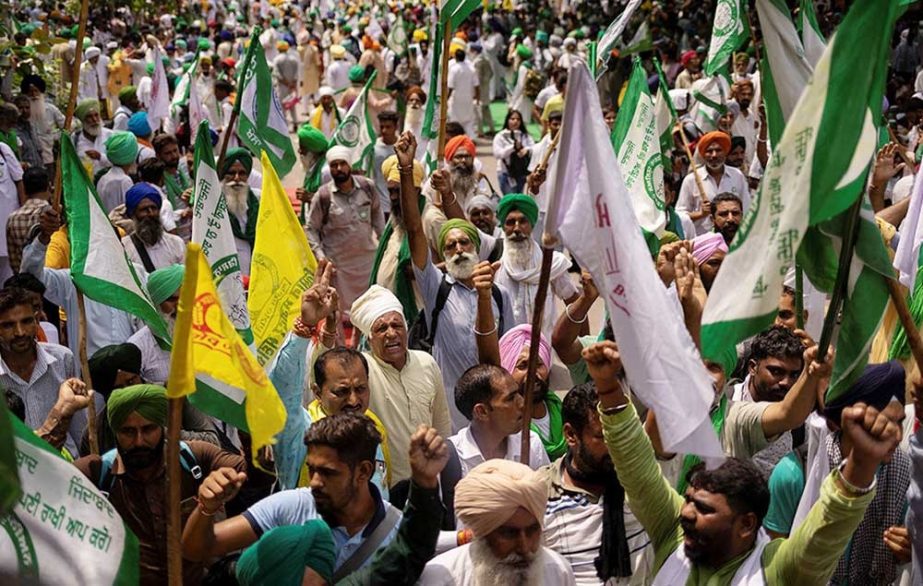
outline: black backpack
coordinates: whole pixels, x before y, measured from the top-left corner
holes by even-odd
[[[443,276],[435,301],[432,313],[432,328],[427,327],[425,309],[421,310],[413,324],[408,332],[408,348],[416,350],[421,350],[431,354],[439,321],[439,316],[445,305],[453,284]],[[499,323],[499,332],[504,331],[503,307],[502,295],[498,287],[494,285],[491,292],[492,297],[498,308],[500,316]]]

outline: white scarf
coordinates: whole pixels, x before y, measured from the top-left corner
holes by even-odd
[[[764,529],[760,527],[754,549],[738,569],[731,581],[729,586],[765,586],[766,583],[763,570],[761,557],[764,549],[771,541]],[[673,586],[686,584],[692,568],[693,563],[686,558],[683,545],[681,543],[674,552],[667,559],[655,577],[652,586]]]
[[[505,250],[501,260],[502,267],[511,279],[519,284],[518,293],[513,300],[513,310],[516,323],[530,323],[533,312],[534,301],[540,274],[542,253],[541,248],[536,242],[530,240],[532,257],[526,268],[513,265],[510,259],[510,255]],[[567,257],[558,252],[553,252],[550,280],[553,280],[566,273],[571,264]],[[553,300],[550,295],[547,300]],[[546,315],[546,321],[551,315]]]

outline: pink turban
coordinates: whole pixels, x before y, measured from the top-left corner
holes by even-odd
[[[692,253],[697,265],[701,265],[708,261],[716,252],[720,251],[727,253],[728,247],[724,240],[724,237],[719,233],[712,232],[700,235],[692,241],[693,248]]]
[[[459,149],[465,149],[473,158],[476,154],[476,147],[474,142],[467,135],[461,135],[454,137],[446,143],[445,150],[445,161],[451,161]]]
[[[499,339],[499,347],[501,366],[510,373],[514,371],[519,358],[524,348],[528,346],[531,340],[531,324],[522,324],[508,331]],[[551,369],[551,347],[544,335],[540,333],[539,356],[546,368]]]
[[[455,493],[455,512],[460,521],[478,537],[486,536],[500,527],[515,514],[520,507],[531,513],[541,525],[543,522],[547,500],[547,486],[526,464],[500,459],[491,459],[477,466],[457,483]]]

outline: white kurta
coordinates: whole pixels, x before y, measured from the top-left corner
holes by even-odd
[[[6,143],[0,143],[0,257],[8,257],[8,251],[6,233],[8,215],[20,207],[16,182],[21,181],[23,174],[23,170],[14,153]]]

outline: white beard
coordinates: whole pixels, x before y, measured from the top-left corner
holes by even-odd
[[[247,201],[249,190],[249,184],[242,182],[224,182],[223,185],[229,212],[238,218],[242,218],[246,217],[247,209]]]
[[[541,557],[541,550],[532,556],[527,567],[516,567],[511,562],[520,560],[521,556],[513,554],[501,560],[495,556],[484,539],[475,539],[471,544],[469,553],[474,567],[474,583],[478,586],[537,586],[543,583],[542,565],[539,561]]]
[[[446,269],[449,275],[457,281],[465,280],[471,277],[478,262],[478,257],[471,253],[459,253],[446,259]]]
[[[532,246],[531,239],[526,239],[521,241],[517,241],[507,237],[504,242],[503,257],[514,267],[520,269],[527,269],[532,268],[533,261]]]
[[[94,139],[98,137],[101,129],[101,125],[96,125],[92,126],[86,125],[83,128],[85,134],[90,137]]]
[[[30,121],[39,129],[45,129],[47,125],[46,116],[46,107],[44,95],[39,95],[38,99],[32,100],[30,98]]]
[[[405,127],[413,131],[416,135],[421,127],[422,129],[422,124],[425,113],[423,107],[417,108],[408,107],[405,114]]]

